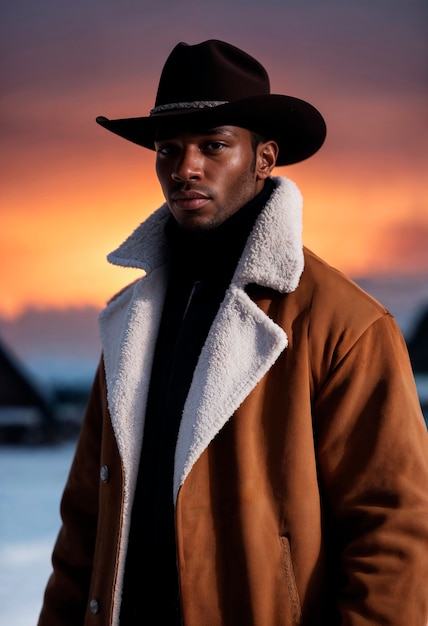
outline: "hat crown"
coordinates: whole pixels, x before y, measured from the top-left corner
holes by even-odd
[[[269,76],[263,66],[254,58],[232,45],[216,40],[209,40],[192,46],[185,43],[179,43],[173,50],[166,61],[161,74],[155,105],[156,107],[173,103],[179,103],[205,101],[216,101],[231,102],[245,98],[270,94]]]

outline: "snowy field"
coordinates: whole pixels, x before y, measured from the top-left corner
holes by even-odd
[[[36,626],[45,586],[51,571],[50,556],[60,523],[59,502],[74,452],[75,443],[68,443],[52,447],[41,447],[37,448],[13,446],[0,446],[0,624],[7,626]]]

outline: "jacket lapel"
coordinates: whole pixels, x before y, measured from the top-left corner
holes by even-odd
[[[270,368],[287,345],[287,337],[285,332],[263,313],[242,289],[233,286],[229,289],[213,324],[199,358],[183,413],[176,450],[174,480],[174,501],[179,489],[197,459],[259,381]]]
[[[120,454],[124,466],[125,486],[125,507],[130,494],[134,494],[143,434],[145,410],[150,379],[150,373],[166,289],[167,279],[166,266],[161,266],[119,294],[100,315],[100,330],[103,347],[103,356],[106,374],[108,407]]]

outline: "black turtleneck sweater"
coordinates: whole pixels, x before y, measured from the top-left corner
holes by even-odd
[[[184,231],[171,216],[165,230],[170,252],[170,267],[168,287],[155,352],[146,412],[143,443],[131,521],[131,526],[124,581],[120,625],[127,626],[149,623],[147,619],[152,615],[156,615],[156,624],[181,625],[176,557],[173,492],[173,477],[175,448],[183,409],[198,358],[209,330],[231,280],[244,247],[258,214],[265,204],[273,189],[273,182],[268,178],[261,193],[217,228],[203,231]]]

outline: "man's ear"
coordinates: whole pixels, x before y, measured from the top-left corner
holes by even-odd
[[[257,153],[256,170],[258,180],[263,180],[269,177],[276,164],[279,151],[277,143],[272,140],[260,143],[257,147]]]

